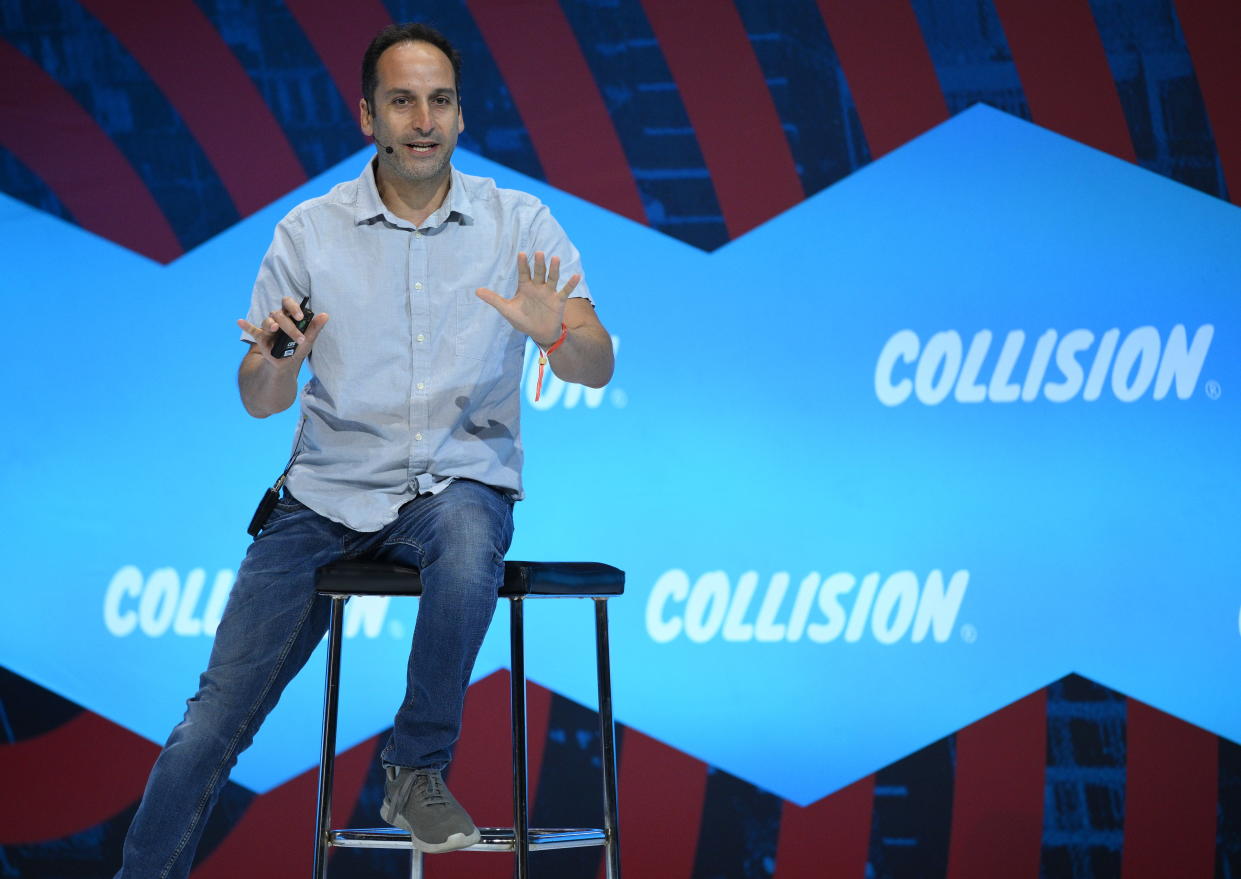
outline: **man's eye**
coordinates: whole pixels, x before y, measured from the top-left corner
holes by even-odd
[[[403,97],[399,97],[394,99],[393,103],[397,105],[403,105],[407,103],[407,99]]]

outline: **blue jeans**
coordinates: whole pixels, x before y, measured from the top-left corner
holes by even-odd
[[[363,558],[389,561],[420,568],[423,586],[407,672],[407,690],[381,758],[385,764],[421,768],[446,766],[459,733],[464,696],[475,659],[494,612],[503,578],[503,559],[512,538],[512,500],[496,490],[471,480],[456,480],[436,495],[419,497],[404,506],[395,521],[377,532],[357,532],[317,514],[291,498],[282,499],[241,565],[215,637],[210,660],[199,687],[156,762],[124,845],[124,863],[116,879],[163,879],[188,876],[207,817],[241,751],[246,748],[294,675],[301,669],[326,632],[330,600],[314,595],[315,569],[338,560]]]

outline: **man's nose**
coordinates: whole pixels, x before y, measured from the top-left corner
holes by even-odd
[[[412,118],[412,125],[421,133],[429,133],[434,124],[429,106],[423,102],[415,106]]]

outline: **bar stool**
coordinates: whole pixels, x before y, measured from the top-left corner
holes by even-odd
[[[601,563],[507,561],[500,596],[510,601],[511,699],[514,823],[512,828],[480,827],[481,842],[460,851],[498,851],[515,853],[517,879],[528,879],[528,852],[603,845],[607,879],[621,879],[617,795],[617,774],[611,692],[607,612],[607,599],[624,594],[624,571]],[[603,800],[603,828],[529,828],[528,820],[527,740],[523,605],[529,598],[589,598],[594,600]],[[331,599],[325,693],[315,835],[314,879],[327,879],[327,852],[330,846],[411,850],[411,879],[423,879],[422,852],[413,846],[409,833],[397,828],[331,829],[330,809],[334,766],[344,603],[350,596],[421,596],[422,586],[418,570],[382,562],[345,561],[319,569],[316,592]]]

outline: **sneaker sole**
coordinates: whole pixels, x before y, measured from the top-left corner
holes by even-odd
[[[481,837],[480,831],[476,828],[471,834],[467,835],[459,833],[453,834],[445,841],[441,843],[429,843],[420,839],[411,830],[411,839],[416,848],[425,853],[442,853],[466,848],[479,842]]]

